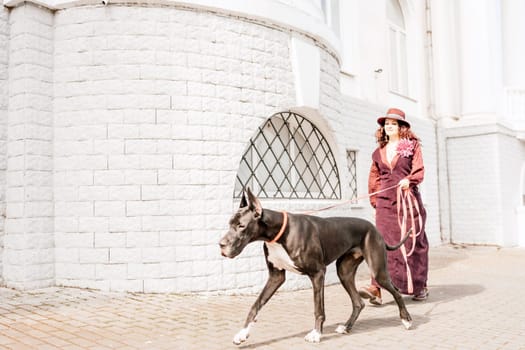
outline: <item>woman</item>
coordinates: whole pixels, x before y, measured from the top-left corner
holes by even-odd
[[[394,285],[404,294],[413,295],[413,299],[419,301],[426,300],[428,295],[427,283],[428,269],[428,243],[424,228],[425,228],[426,213],[417,186],[423,181],[424,171],[422,156],[418,137],[410,130],[410,124],[406,121],[404,112],[398,109],[392,108],[387,111],[386,116],[380,117],[377,121],[380,126],[376,132],[376,136],[379,147],[372,153],[372,164],[369,176],[369,193],[379,192],[370,197],[371,204],[375,210],[376,226],[386,242],[391,245],[397,244],[412,227],[413,237],[409,237],[404,246],[397,250],[387,252],[388,269]],[[361,297],[369,299],[370,303],[377,305],[382,304],[380,285],[373,279],[369,287],[362,287],[359,291]]]

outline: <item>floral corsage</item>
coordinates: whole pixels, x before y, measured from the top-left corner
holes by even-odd
[[[398,143],[396,150],[399,155],[407,158],[413,155],[414,153],[414,141],[407,139],[401,139]]]

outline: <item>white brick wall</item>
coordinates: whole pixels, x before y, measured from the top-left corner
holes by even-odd
[[[58,284],[119,290],[188,292],[223,289],[222,266],[239,262],[225,261],[218,252],[217,243],[231,213],[232,186],[241,153],[255,128],[273,113],[292,105],[292,77],[288,59],[288,35],[265,27],[211,14],[167,8],[115,7],[83,7],[58,11],[55,17],[55,96],[54,103],[55,235],[57,243],[56,278]],[[237,289],[254,286],[254,275],[248,273],[243,283],[231,286]],[[244,260],[262,260],[259,250],[245,255]],[[265,271],[262,262],[250,270],[260,275]]]
[[[521,159],[525,159],[525,145],[503,128],[496,125],[491,125],[481,129],[475,127],[457,131],[449,131],[450,135],[447,143],[449,166],[449,179],[451,191],[451,213],[452,241],[459,243],[494,244],[510,246],[517,244],[519,239],[517,229],[518,221],[516,209],[521,203],[519,190],[520,184]]]
[[[8,28],[8,10],[4,8],[0,13],[0,100],[0,184],[0,283],[3,283],[4,237],[4,229],[6,209],[5,201],[6,187],[6,177],[7,161],[6,157],[7,151],[7,123],[7,101],[6,97],[7,93],[8,77],[8,47],[9,43]]]

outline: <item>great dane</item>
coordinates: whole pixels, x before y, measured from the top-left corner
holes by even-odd
[[[219,242],[222,255],[229,258],[237,257],[249,243],[256,241],[264,241],[264,252],[269,273],[267,282],[249,312],[243,327],[234,337],[233,342],[238,345],[247,340],[250,330],[256,319],[257,314],[284,282],[286,270],[309,276],[313,286],[315,309],[315,328],[305,336],[305,341],[315,343],[320,341],[325,320],[324,301],[324,285],[326,266],[336,260],[337,273],[341,283],[351,298],[353,309],[350,317],[346,323],[337,327],[336,332],[342,334],[348,333],[364,307],[355,285],[355,274],[360,263],[365,260],[369,267],[372,275],[381,286],[392,294],[398,306],[401,320],[407,330],[411,327],[411,317],[398,290],[393,285],[387,269],[386,250],[394,250],[400,247],[408,236],[395,246],[388,246],[374,225],[364,219],[348,217],[339,217],[323,218],[309,215],[291,214],[262,208],[260,201],[248,188],[242,197],[239,210],[229,220],[229,230]]]

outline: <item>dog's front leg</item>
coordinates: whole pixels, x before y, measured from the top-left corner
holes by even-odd
[[[269,276],[267,281],[265,285],[260,294],[255,302],[252,306],[249,312],[243,328],[234,336],[233,343],[238,345],[247,340],[249,336],[250,330],[252,326],[256,320],[257,315],[259,311],[267,302],[273,295],[277,290],[285,281],[285,270],[278,270],[274,268],[269,266]]]
[[[315,312],[314,311],[315,318],[315,322],[314,329],[305,336],[305,341],[312,343],[319,343],[320,341],[323,329],[323,324],[325,320],[324,301],[324,285],[325,273],[326,269],[324,269],[311,276],[310,277],[313,287],[314,296]]]

